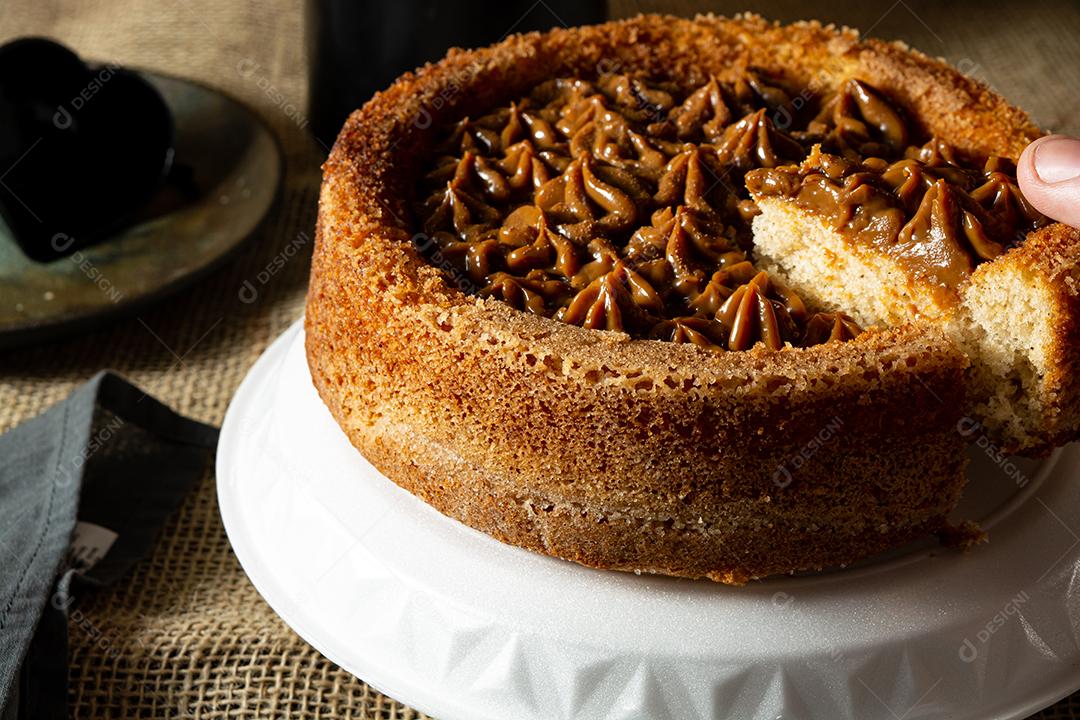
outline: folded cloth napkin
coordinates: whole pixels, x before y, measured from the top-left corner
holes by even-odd
[[[113,373],[103,372],[41,415],[0,436],[0,720],[66,720],[68,615],[83,592],[115,582],[150,549],[164,521],[207,470],[217,438],[217,429],[180,416]]]

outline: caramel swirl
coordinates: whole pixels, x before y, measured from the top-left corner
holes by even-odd
[[[770,168],[799,161],[805,154],[801,145],[790,137],[778,131],[771,120],[767,117],[765,109],[758,109],[727,128],[721,137],[716,149],[716,154],[720,162],[743,171],[761,167]]]
[[[662,321],[654,326],[650,336],[657,339],[678,343],[688,343],[705,348],[721,350],[726,349],[727,341],[727,330],[717,321],[695,316],[688,316]]]
[[[783,347],[785,341],[793,338],[798,332],[793,318],[784,304],[769,296],[770,282],[767,273],[759,272],[748,282],[738,287],[716,312],[716,319],[728,330],[728,350],[746,350],[761,340],[769,349],[777,350]]]
[[[696,139],[702,136],[711,141],[719,141],[727,125],[731,122],[732,114],[719,84],[715,77],[711,77],[707,83],[689,95],[683,103],[671,113],[671,118],[679,138],[687,140]]]
[[[900,111],[877,90],[861,80],[852,78],[824,104],[818,115],[808,126],[807,135],[820,142],[830,151],[852,158],[863,157],[869,155],[886,155],[904,150],[909,145],[909,131]]]
[[[835,313],[823,312],[812,316],[807,324],[803,342],[806,346],[855,339],[862,331],[861,327],[847,314],[840,312]]]
[[[945,285],[959,282],[977,263],[995,257],[1015,243],[1024,230],[1046,222],[1016,189],[1015,168],[1004,158],[989,158],[982,167],[964,163],[947,144],[932,138],[922,146],[911,146],[912,132],[901,109],[879,90],[854,77],[822,101],[798,97],[798,111],[782,81],[750,68],[729,83],[712,76],[691,91],[629,75],[608,74],[591,81],[566,77],[541,83],[531,93],[479,117],[466,117],[447,129],[420,184],[416,210],[429,250],[471,282],[476,295],[503,301],[516,309],[588,328],[727,351],[852,340],[862,331],[846,314],[809,312],[797,296],[753,264],[749,229],[758,198],[778,195],[829,218],[837,228],[857,240],[884,248]]]

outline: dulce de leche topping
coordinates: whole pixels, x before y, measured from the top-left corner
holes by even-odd
[[[954,287],[963,282],[978,263],[993,259],[1021,241],[1029,231],[1049,222],[1025,200],[1017,187],[1014,164],[995,155],[987,160],[981,171],[961,166],[948,146],[934,138],[921,148],[908,147],[904,157],[890,162],[876,156],[858,160],[827,154],[817,144],[801,165],[756,170],[746,177],[747,186],[754,198],[786,197],[798,206],[826,218],[833,227],[856,243],[870,246],[903,262],[918,276],[944,287]]]
[[[848,315],[808,312],[798,297],[753,264],[749,222],[758,211],[751,197],[782,196],[824,216],[845,233],[906,258],[943,283],[956,283],[980,260],[992,258],[1015,241],[1017,232],[1043,221],[1016,191],[1013,167],[993,158],[980,173],[958,165],[947,146],[934,141],[921,148],[909,147],[911,132],[901,111],[869,84],[853,79],[832,96],[810,104],[804,117],[792,112],[791,94],[779,82],[749,70],[734,84],[711,79],[687,95],[670,86],[621,75],[604,75],[594,82],[561,78],[538,85],[529,95],[479,118],[464,118],[447,131],[421,184],[416,209],[427,250],[464,290],[506,302],[517,309],[588,328],[719,349],[744,350],[761,343],[770,349],[848,340],[862,331]]]

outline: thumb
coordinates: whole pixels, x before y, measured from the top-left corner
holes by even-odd
[[[1043,214],[1074,227],[1080,228],[1080,139],[1059,135],[1051,135],[1037,140],[1029,145],[1022,154],[1017,166],[1017,175],[1021,193]]]

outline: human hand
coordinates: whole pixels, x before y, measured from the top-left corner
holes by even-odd
[[[1021,155],[1017,168],[1019,186],[1025,198],[1041,212],[1049,217],[1080,229],[1080,139],[1059,135],[1051,135],[1037,140],[1029,145]]]

